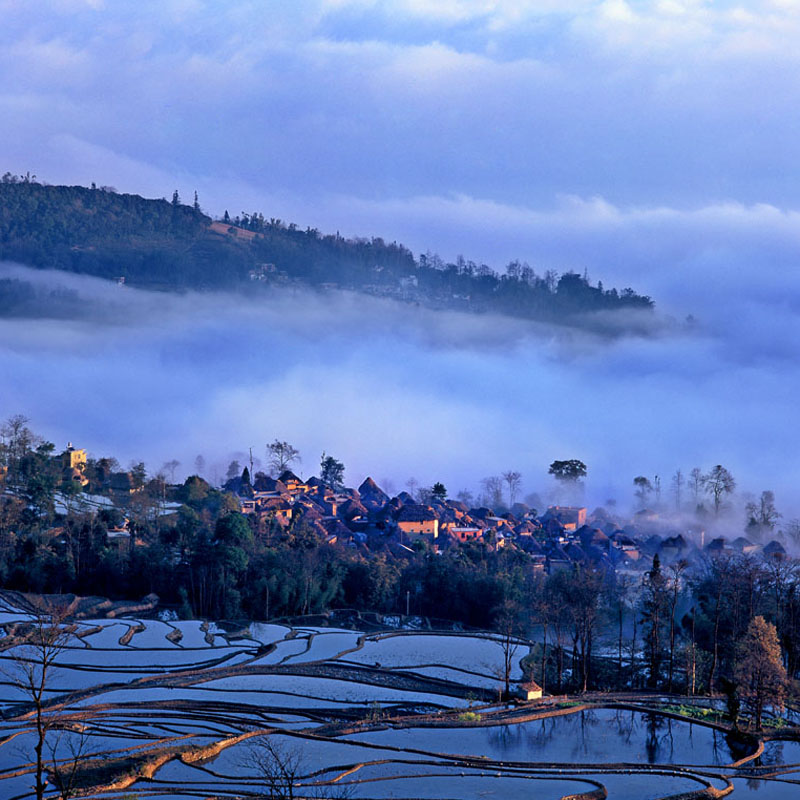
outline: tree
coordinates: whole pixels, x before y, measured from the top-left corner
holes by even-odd
[[[133,480],[134,487],[139,488],[143,487],[147,478],[146,468],[144,462],[133,462],[130,466],[130,470]]]
[[[436,500],[443,502],[447,499],[447,490],[443,483],[439,482],[436,482],[431,489],[431,496]]]
[[[672,477],[671,482],[672,493],[675,499],[675,507],[676,511],[680,511],[682,499],[682,494],[685,483],[685,478],[680,468],[678,468]]]
[[[481,485],[485,494],[483,501],[487,504],[494,510],[501,506],[503,502],[502,493],[502,479],[496,476],[490,476],[481,480]]]
[[[769,705],[782,708],[787,688],[787,675],[781,659],[781,653],[776,628],[761,616],[756,616],[750,623],[738,649],[738,656],[734,674],[738,692],[744,702],[752,711],[755,728],[760,730],[764,706]]]
[[[193,209],[198,212],[200,211],[200,207],[199,203],[198,194],[196,190],[195,190],[194,194]]]
[[[8,467],[8,474],[6,480],[9,486],[17,488],[21,485],[22,480],[20,472],[24,457],[30,453],[39,441],[28,426],[28,418],[19,414],[11,417],[0,426],[0,463]]]
[[[751,502],[747,503],[745,508],[748,519],[746,527],[747,531],[759,538],[765,533],[771,533],[774,529],[776,522],[782,515],[775,509],[774,492],[767,490],[762,492],[758,504]]]
[[[170,475],[170,483],[173,484],[175,483],[175,473],[181,462],[175,459],[173,459],[163,464],[162,470]]]
[[[292,464],[301,460],[299,450],[294,447],[286,441],[280,441],[276,439],[273,443],[266,445],[268,464],[271,470],[276,477],[286,470],[290,468]]]
[[[507,700],[510,696],[510,685],[516,656],[521,644],[520,635],[522,631],[520,620],[521,610],[516,603],[508,599],[494,611],[494,627],[499,633],[498,643],[502,651],[502,665],[498,675],[502,681],[503,689],[503,695]]]
[[[582,461],[574,459],[561,461],[557,460],[551,463],[548,472],[561,482],[571,484],[577,484],[579,480],[587,475],[587,467]]]
[[[703,475],[701,470],[699,467],[695,467],[689,472],[688,486],[693,498],[693,503],[696,509],[700,503],[700,496],[703,486]]]
[[[226,479],[229,481],[241,476],[242,468],[238,460],[232,460],[228,466],[226,474]]]
[[[675,617],[682,584],[682,576],[689,565],[688,560],[682,559],[669,567],[669,577],[667,586],[669,610],[669,650],[668,673],[668,686],[667,691],[671,693],[673,689],[676,638]]]
[[[718,515],[723,503],[724,496],[733,492],[736,486],[735,481],[732,475],[727,469],[720,465],[716,465],[707,473],[700,478],[703,489],[713,498],[714,503],[715,515]]]
[[[68,643],[69,635],[63,625],[65,614],[42,612],[35,615],[23,643],[14,649],[9,677],[33,706],[35,766],[35,782],[34,787],[37,800],[43,800],[47,783],[46,772],[47,768],[44,753],[47,736],[58,721],[58,714],[46,710],[46,692],[49,684],[52,680],[57,659]]]
[[[339,491],[344,488],[344,475],[345,467],[343,463],[323,452],[320,461],[321,470],[320,477],[321,481],[335,491]]]
[[[323,800],[327,798],[338,798],[344,800],[350,795],[349,788],[330,783],[313,782],[304,763],[302,749],[280,743],[274,735],[260,736],[252,741],[243,766],[255,773],[261,785],[255,797],[265,800],[292,800],[299,798],[314,800]]]
[[[662,656],[663,658],[662,630],[669,600],[668,585],[661,568],[659,555],[655,554],[651,570],[647,572],[643,579],[642,596],[642,602],[643,622],[645,626],[645,657],[648,664],[648,684],[653,688],[657,687],[660,677]]]
[[[178,207],[180,204],[180,199],[178,190],[176,189],[173,193],[171,202],[173,207]]]
[[[633,479],[633,482],[636,488],[634,493],[639,502],[641,508],[645,508],[649,497],[653,490],[653,487],[649,479],[643,476],[638,476]]]
[[[655,475],[652,483],[653,487],[653,491],[655,495],[655,502],[656,508],[660,508],[661,502],[661,491],[662,493],[661,484],[661,479],[659,475]]]
[[[241,482],[242,486],[249,486],[251,483],[251,479],[250,472],[247,466],[245,466],[242,472],[241,478]]]
[[[195,470],[198,477],[203,477],[205,472],[206,466],[206,462],[204,457],[202,454],[198,454],[194,462]]]
[[[508,471],[503,473],[502,474],[502,478],[508,486],[509,508],[513,506],[521,486],[521,473],[514,471]]]

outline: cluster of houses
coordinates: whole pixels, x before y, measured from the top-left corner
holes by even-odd
[[[332,489],[315,476],[305,481],[288,469],[275,479],[259,473],[251,485],[236,477],[225,486],[237,495],[243,514],[253,515],[261,525],[278,525],[285,528],[302,520],[329,543],[369,548],[373,544],[388,545],[400,554],[409,553],[423,546],[434,552],[443,552],[454,545],[481,540],[491,549],[518,548],[529,555],[533,569],[549,573],[579,564],[592,568],[639,572],[649,569],[656,553],[665,565],[681,559],[694,560],[704,552],[709,555],[740,553],[748,555],[762,550],[765,555],[786,554],[781,544],[776,541],[763,545],[739,537],[730,542],[722,537],[706,542],[704,531],[669,531],[653,512],[640,513],[631,521],[620,520],[601,507],[589,515],[585,507],[551,506],[542,514],[518,502],[509,512],[499,514],[487,507],[470,507],[457,500],[433,498],[422,504],[406,491],[391,498],[369,477],[356,489]]]
[[[515,548],[528,554],[532,570],[549,573],[579,565],[594,569],[640,573],[649,569],[656,554],[665,565],[684,559],[692,562],[703,556],[731,556],[740,555],[787,556],[779,541],[755,542],[743,536],[706,539],[704,530],[676,530],[652,511],[639,511],[631,520],[620,518],[601,507],[589,514],[585,507],[551,506],[542,514],[519,502],[503,514],[486,507],[471,507],[460,501],[435,496],[422,504],[406,491],[391,498],[369,477],[357,488],[332,488],[315,476],[304,481],[288,468],[276,478],[258,472],[253,481],[236,477],[223,487],[235,495],[243,514],[253,517],[258,527],[288,529],[301,522],[328,543],[368,549],[389,547],[399,556],[411,554],[422,547],[439,554],[456,545],[482,541],[489,549]],[[70,444],[56,459],[65,480],[81,484],[85,492],[99,489],[93,485],[102,480],[101,494],[81,495],[91,509],[128,505],[128,499],[143,488],[132,473],[113,471],[101,461],[94,465],[92,485],[87,476],[87,452]],[[181,504],[167,501],[166,492],[157,515],[174,513]],[[127,525],[122,525],[110,535],[127,539]]]

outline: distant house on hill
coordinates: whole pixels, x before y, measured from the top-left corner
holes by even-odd
[[[776,540],[773,540],[764,546],[762,553],[765,558],[783,558],[787,555],[784,547]]]
[[[124,495],[130,494],[137,490],[133,475],[129,472],[116,472],[111,474],[110,479],[110,487],[112,491],[117,494]]]
[[[439,520],[437,515],[431,507],[419,504],[409,504],[402,507],[398,513],[396,520],[398,530],[412,541],[424,537],[436,539],[439,533]]]
[[[278,481],[285,486],[288,491],[293,494],[307,492],[309,488],[308,484],[303,481],[291,471],[287,469],[279,476]]]
[[[445,528],[446,532],[450,534],[458,541],[462,543],[480,538],[483,532],[481,527],[470,525],[463,525],[448,523]]]
[[[586,524],[587,513],[587,509],[584,507],[551,506],[543,516],[541,521],[545,522],[551,519],[558,521],[566,531],[575,531]]]
[[[376,510],[383,507],[389,501],[389,497],[375,482],[372,478],[367,477],[358,488],[358,492],[363,505],[370,510]]]
[[[62,466],[65,470],[78,468],[81,469],[87,464],[87,453],[85,449],[75,449],[70,441],[67,447],[61,455]]]
[[[62,477],[64,481],[74,481],[79,482],[82,486],[86,486],[90,482],[84,473],[87,462],[87,453],[85,449],[75,449],[70,441],[67,447],[60,457],[62,470]]]
[[[759,545],[754,543],[745,537],[741,536],[734,539],[731,543],[731,547],[744,555],[749,555],[755,552],[759,549]]]

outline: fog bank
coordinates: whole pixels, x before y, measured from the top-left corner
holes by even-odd
[[[147,292],[83,276],[43,272],[3,263],[0,278],[16,278],[71,298],[71,312],[60,307],[60,318],[0,318],[0,417],[24,412],[36,430],[62,447],[69,440],[96,455],[116,455],[122,463],[142,459],[153,472],[173,457],[181,462],[178,475],[191,473],[198,453],[222,475],[230,457],[249,448],[262,459],[266,441],[287,439],[302,451],[301,473],[314,474],[323,450],[345,462],[347,483],[356,485],[367,475],[392,479],[399,490],[412,475],[424,486],[440,479],[452,491],[477,488],[482,477],[514,468],[523,474],[524,492],[548,490],[547,465],[554,459],[579,458],[589,465],[588,501],[600,503],[611,497],[630,503],[635,475],[661,475],[665,490],[676,467],[727,465],[745,490],[774,489],[780,509],[790,508],[800,472],[794,456],[800,446],[800,432],[791,424],[800,382],[797,370],[777,345],[769,358],[757,358],[745,320],[738,326],[664,324],[648,336],[608,338],[496,317],[437,312],[352,294],[280,290],[265,294],[171,294]],[[790,338],[796,319],[789,311],[761,319],[760,335],[776,345]]]

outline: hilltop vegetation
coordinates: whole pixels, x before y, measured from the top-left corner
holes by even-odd
[[[416,258],[406,246],[378,238],[347,238],[265,217],[259,211],[215,222],[201,210],[196,198],[192,206],[182,204],[176,192],[171,202],[118,193],[110,187],[50,186],[6,173],[0,182],[0,259],[45,269],[57,269],[110,279],[121,278],[138,286],[166,289],[220,289],[248,285],[297,284],[328,289],[342,288],[431,306],[581,324],[595,311],[652,310],[652,300],[629,289],[619,291],[591,285],[587,276],[569,272],[561,275],[549,270],[540,275],[525,262],[512,261],[501,276],[485,264],[478,264],[460,257],[450,264],[430,252]],[[24,290],[7,281],[0,288],[0,295],[10,309],[26,298]]]

